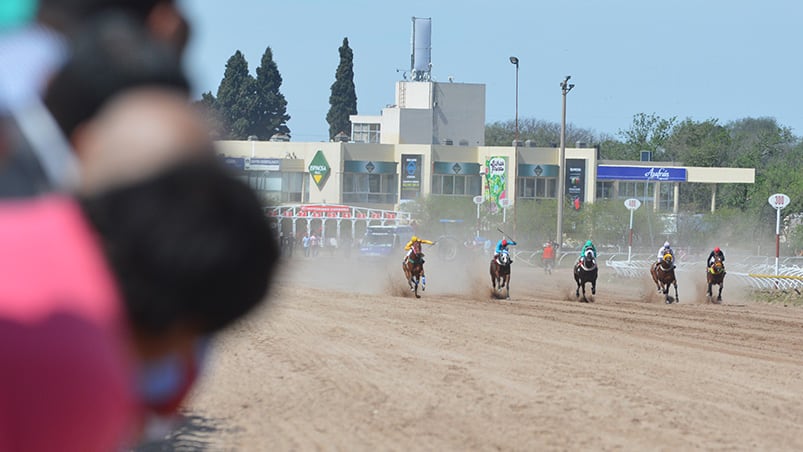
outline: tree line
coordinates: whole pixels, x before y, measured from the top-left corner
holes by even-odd
[[[289,140],[292,134],[287,124],[291,116],[287,112],[287,100],[281,92],[282,77],[274,60],[271,47],[267,47],[256,70],[256,76],[251,75],[245,56],[238,49],[227,61],[223,77],[215,95],[211,91],[203,93],[197,104],[210,114],[217,138],[225,140],[244,140],[254,137],[261,140],[267,140],[278,134]],[[341,132],[350,135],[350,126],[349,115],[357,115],[357,102],[356,91],[353,79],[353,52],[348,43],[348,38],[344,38],[339,51],[340,61],[335,73],[335,82],[331,85],[330,108],[326,118],[329,125],[329,138],[333,137]]]

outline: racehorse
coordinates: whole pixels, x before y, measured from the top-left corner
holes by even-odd
[[[574,272],[574,278],[577,284],[576,297],[580,297],[580,289],[582,286],[583,295],[583,299],[587,301],[585,289],[585,285],[590,282],[592,295],[595,295],[597,276],[598,278],[598,268],[595,260],[593,251],[589,248],[585,253],[583,259],[575,265]]]
[[[506,289],[506,299],[510,299],[509,288],[511,260],[507,250],[503,250],[497,257],[491,260],[490,267],[490,274],[493,288],[495,292],[500,292],[504,286]]]
[[[707,293],[708,301],[711,302],[713,297],[712,292],[712,286],[716,284],[719,285],[718,295],[716,301],[717,303],[721,303],[722,299],[721,294],[724,286],[725,268],[721,258],[717,255],[715,255],[713,264],[708,268],[706,273],[707,279]]]
[[[665,303],[670,304],[673,302],[679,302],[677,287],[677,281],[675,275],[672,254],[666,253],[661,260],[657,263],[652,264],[650,271],[653,279],[657,286],[658,292],[662,292],[665,296]],[[674,285],[675,296],[674,300],[669,294],[670,285]]]
[[[412,251],[408,257],[403,261],[403,270],[410,289],[414,292],[416,298],[420,298],[418,291],[419,284],[423,270],[423,253],[421,253],[421,242],[414,242],[412,245]]]

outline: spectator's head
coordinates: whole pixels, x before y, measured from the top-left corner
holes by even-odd
[[[120,12],[129,15],[144,27],[152,37],[169,45],[178,56],[182,53],[189,36],[189,25],[174,0],[39,0],[38,20],[43,23],[66,34],[71,35],[80,31],[83,24],[88,20],[93,20],[98,16],[103,14]]]
[[[111,268],[117,279],[137,348],[141,356],[158,355],[173,345],[213,334],[243,316],[264,299],[279,255],[279,250],[260,203],[253,191],[210,157],[181,161],[149,177],[104,191],[81,196],[79,202],[102,244]]]
[[[67,138],[75,145],[75,134],[78,128],[95,115],[111,99],[129,89],[141,87],[161,87],[175,90],[185,96],[189,95],[189,83],[178,61],[163,44],[149,37],[144,29],[127,15],[119,14],[106,14],[89,23],[76,38],[70,58],[49,84],[45,97],[45,103]]]
[[[158,88],[141,88],[128,91],[109,102],[97,116],[74,133],[74,146],[81,162],[82,172],[82,191],[87,192],[99,191],[109,187],[140,179],[177,160],[192,157],[212,158],[215,154],[203,119],[187,102],[182,93]]]

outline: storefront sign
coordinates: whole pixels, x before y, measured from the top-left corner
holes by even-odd
[[[240,157],[227,157],[223,155],[219,155],[219,157],[224,164],[225,165],[235,170],[244,171],[245,167],[245,159]]]
[[[258,171],[280,171],[280,159],[276,158],[260,158],[252,157],[250,158],[245,158],[244,166],[245,170]]]
[[[346,160],[344,163],[344,172],[353,173],[382,174],[392,174],[396,173],[397,162],[371,161],[360,161]]]
[[[566,180],[565,182],[567,199],[571,202],[575,209],[579,208],[580,203],[584,202],[586,163],[586,159],[566,159]]]
[[[308,167],[309,172],[319,189],[322,189],[331,171],[330,167],[322,151],[318,150]]]
[[[436,174],[463,175],[475,175],[479,174],[480,165],[478,163],[464,162],[435,162],[433,166],[433,172]]]
[[[687,172],[686,168],[637,166],[621,166],[599,165],[597,169],[597,180],[622,180],[645,181],[687,181]]]
[[[518,177],[540,177],[551,178],[558,177],[559,169],[559,165],[539,164],[535,165],[525,164],[518,164]]]

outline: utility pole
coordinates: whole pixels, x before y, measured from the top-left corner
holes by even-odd
[[[567,76],[560,84],[562,92],[562,114],[560,138],[559,163],[559,174],[557,184],[557,242],[561,248],[563,245],[562,234],[564,198],[565,184],[565,146],[566,124],[566,99],[568,92],[576,85],[567,83],[572,76]]]

